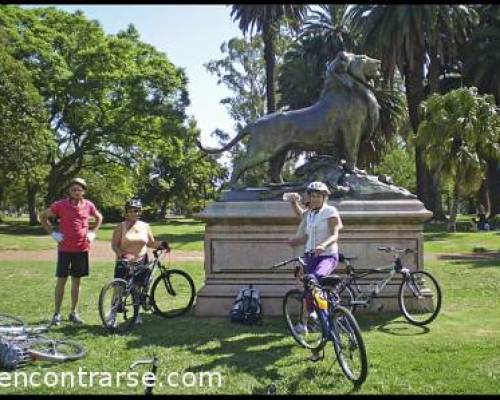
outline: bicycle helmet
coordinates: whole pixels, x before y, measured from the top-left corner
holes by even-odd
[[[87,185],[84,179],[80,178],[74,178],[72,179],[71,179],[68,185],[68,189],[71,185],[76,184],[80,185],[85,191],[87,189]]]
[[[142,203],[140,199],[134,198],[129,200],[125,203],[125,209],[133,208],[142,209]]]
[[[314,191],[320,192],[327,195],[331,194],[331,193],[327,186],[323,182],[315,181],[308,184],[307,189],[306,188],[307,193],[316,192]]]

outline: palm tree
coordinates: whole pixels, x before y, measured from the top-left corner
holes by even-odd
[[[465,61],[464,68],[465,80],[467,83],[478,87],[481,92],[486,93],[490,93],[494,95],[497,106],[500,105],[500,70],[498,66],[500,62],[500,54],[498,50],[500,47],[500,6],[496,5],[489,5],[487,6],[482,6],[480,11],[481,17],[481,28],[474,32],[470,41],[465,48]],[[489,201],[489,208],[490,218],[500,213],[500,155],[497,151],[497,154],[487,160],[486,173],[486,178],[487,190]]]
[[[354,33],[360,35],[363,49],[374,56],[382,60],[382,71],[385,81],[392,82],[397,67],[404,79],[410,121],[413,132],[417,132],[420,121],[419,106],[425,98],[425,71],[424,67],[427,62],[430,48],[433,56],[440,56],[441,60],[448,59],[453,52],[443,50],[449,45],[448,41],[453,42],[459,42],[463,35],[463,30],[470,27],[470,21],[473,17],[467,19],[472,13],[458,8],[462,6],[413,5],[358,5],[350,8],[346,14],[345,21]],[[417,195],[431,210],[436,211],[436,205],[432,204],[432,193],[433,187],[432,176],[424,165],[422,147],[417,143],[415,150],[415,156],[417,180]]]
[[[423,112],[422,122],[419,127],[417,140],[425,153],[425,162],[453,181],[453,203],[450,215],[448,231],[456,231],[456,219],[459,201],[461,197],[478,189],[484,169],[484,159],[492,154],[497,153],[500,146],[500,114],[495,107],[493,96],[489,95],[481,96],[477,94],[477,89],[473,87],[454,90],[444,95],[434,94],[422,104]]]
[[[279,30],[279,24],[284,21],[292,28],[297,29],[306,14],[309,7],[304,5],[280,4],[257,5],[255,4],[232,4],[231,18],[232,16],[234,21],[239,21],[239,27],[245,36],[248,31],[252,32],[255,28],[258,33],[262,33],[264,44],[264,56],[266,64],[266,84],[267,112],[272,114],[276,109],[274,82],[275,58],[274,42]]]

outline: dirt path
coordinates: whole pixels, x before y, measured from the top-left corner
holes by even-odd
[[[17,250],[0,250],[0,261],[32,261],[36,260],[43,261],[56,261],[56,249],[51,249],[49,250],[37,250],[33,251]],[[90,251],[90,262],[109,262],[114,260],[115,256],[110,246],[109,242],[99,241],[94,242]],[[174,261],[203,261],[204,257],[203,251],[190,250],[188,251],[174,249],[171,253],[166,255],[164,259]]]

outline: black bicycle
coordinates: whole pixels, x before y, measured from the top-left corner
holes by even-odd
[[[160,262],[160,255],[169,250],[163,249],[153,250],[154,259],[150,264],[128,262],[130,272],[127,279],[116,278],[102,288],[99,299],[99,313],[103,324],[109,331],[118,333],[130,330],[136,323],[141,306],[146,312],[152,310],[158,315],[167,318],[183,315],[191,309],[195,300],[196,292],[194,283],[189,274],[184,271],[176,269],[169,269]],[[155,269],[159,269],[159,275],[153,280]]]
[[[283,301],[283,311],[287,327],[297,343],[301,346],[318,352],[324,350],[328,341],[332,341],[337,360],[345,376],[357,385],[361,385],[366,379],[368,372],[367,355],[361,332],[356,320],[349,310],[341,305],[339,295],[329,287],[331,278],[327,277],[318,281],[313,275],[307,274],[302,280],[304,290],[292,289],[285,294]],[[296,263],[295,275],[297,276],[297,271],[304,268],[305,263],[302,257],[296,257],[272,266],[272,270],[291,263]],[[314,311],[308,314],[305,304],[306,299],[312,302]]]
[[[356,309],[370,307],[376,297],[396,275],[400,274],[402,278],[398,293],[398,302],[399,308],[404,317],[412,324],[419,326],[428,324],[436,318],[440,310],[442,301],[442,292],[440,286],[434,276],[426,271],[412,271],[404,265],[401,259],[402,255],[414,253],[413,249],[399,249],[392,247],[379,247],[378,250],[393,254],[393,263],[386,267],[371,268],[363,270],[355,268],[350,262],[357,257],[340,255],[339,260],[346,264],[346,275],[343,279],[337,276],[329,281],[334,289],[343,299],[343,304],[354,313]],[[372,274],[379,274],[387,273],[367,290],[363,288],[358,280]]]

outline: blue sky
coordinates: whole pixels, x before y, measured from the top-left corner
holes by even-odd
[[[142,41],[147,42],[166,54],[175,65],[185,68],[189,81],[188,88],[191,104],[187,114],[194,115],[202,132],[201,141],[206,145],[216,146],[216,141],[210,138],[210,133],[217,128],[225,130],[234,136],[233,123],[226,110],[218,101],[232,93],[223,86],[217,84],[217,77],[208,73],[202,65],[208,61],[221,58],[220,45],[231,38],[243,36],[236,23],[231,20],[230,14],[231,8],[225,5],[79,5],[54,5],[58,8],[71,12],[81,9],[89,19],[97,19],[107,34],[114,34],[126,28],[130,23],[134,24],[140,33]]]

